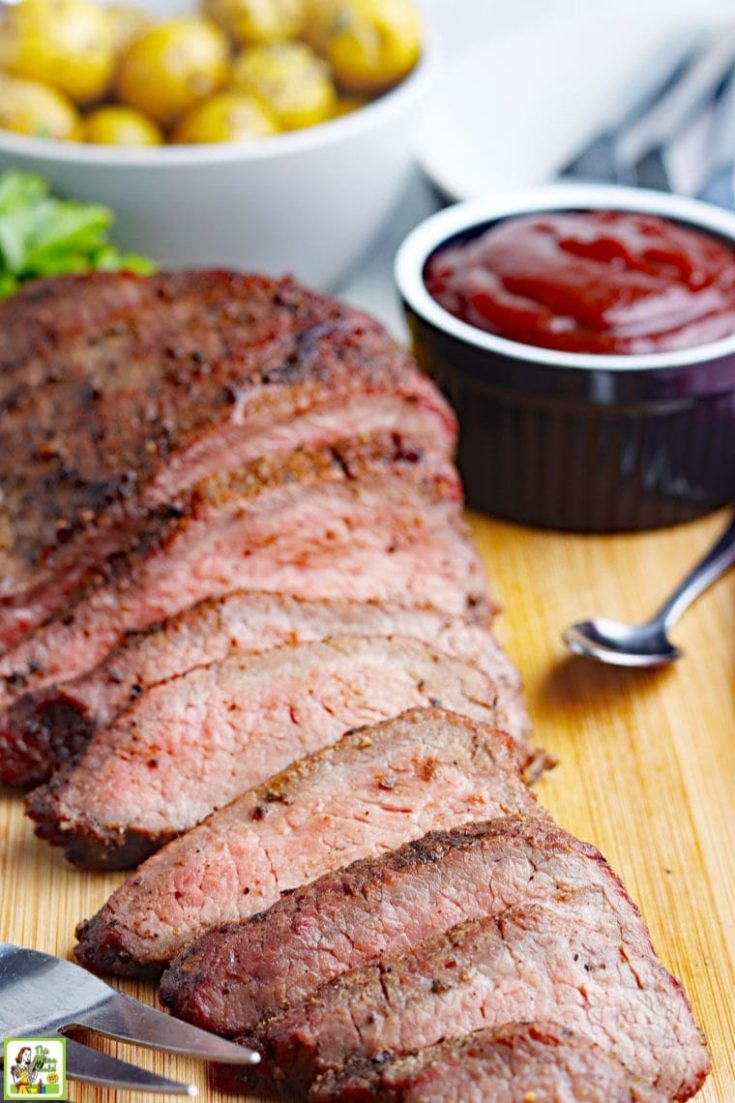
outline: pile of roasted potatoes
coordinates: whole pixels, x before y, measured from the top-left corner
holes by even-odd
[[[421,24],[413,0],[204,0],[198,13],[154,23],[143,9],[123,3],[106,6],[87,0],[23,0],[0,8],[0,128],[35,136],[120,146],[150,146],[165,143],[201,143],[251,139],[316,125],[357,109],[399,83],[415,66],[421,54]]]

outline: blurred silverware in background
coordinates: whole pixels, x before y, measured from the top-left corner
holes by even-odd
[[[724,206],[733,206],[732,176],[735,169],[735,100],[733,90],[735,75],[735,29],[700,42],[678,55],[672,68],[629,109],[618,124],[601,132],[563,168],[560,175],[646,187],[669,191],[675,190],[668,167],[668,157],[672,145],[688,128],[706,115],[711,116],[708,137],[708,160],[700,179],[699,196]]]
[[[673,66],[668,68],[663,76],[658,72],[650,85],[625,113],[616,125],[606,128],[597,135],[571,160],[559,170],[559,177],[579,177],[590,181],[631,183],[630,166],[621,161],[620,148],[622,136],[650,112],[666,96],[679,85],[701,53],[702,41],[690,47],[678,56]]]
[[[728,208],[735,208],[735,75],[733,75],[723,93],[711,120],[711,129],[709,140],[710,157],[703,184],[698,193],[698,198]]]

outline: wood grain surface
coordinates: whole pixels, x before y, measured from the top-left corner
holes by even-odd
[[[644,913],[663,961],[683,981],[711,1046],[715,1070],[698,1099],[703,1103],[735,1103],[735,574],[724,580],[689,613],[675,636],[687,655],[675,668],[654,674],[608,669],[566,655],[559,633],[568,622],[593,613],[636,619],[648,614],[716,534],[725,518],[719,515],[670,531],[618,537],[585,537],[536,532],[477,517],[470,518],[497,594],[506,607],[499,632],[523,674],[537,739],[560,758],[560,766],[540,784],[540,796],[563,826],[598,845],[623,877]],[[0,938],[64,955],[71,951],[75,922],[94,913],[123,876],[82,874],[67,867],[60,855],[35,840],[16,795],[0,794]],[[137,1050],[135,1060],[168,1075],[198,1083],[202,1098],[217,1103],[223,1098],[209,1086],[205,1069],[192,1063]],[[79,1103],[113,1100],[114,1093],[76,1084],[70,1094]],[[152,984],[128,984],[125,989],[145,1000],[155,999]],[[153,1097],[129,1095],[130,1103]]]

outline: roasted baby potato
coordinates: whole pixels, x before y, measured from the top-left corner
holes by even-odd
[[[113,40],[113,47],[117,56],[122,55],[135,40],[143,35],[152,25],[150,18],[143,10],[131,4],[120,3],[110,5],[106,10],[110,23]]]
[[[360,94],[374,94],[393,86],[409,73],[419,59],[421,48],[421,29],[419,17],[412,0],[311,0],[310,19],[306,36],[314,47],[330,64],[338,83],[346,90]]]
[[[241,45],[265,43],[298,37],[306,26],[307,0],[204,0],[203,10],[225,30],[228,35]]]
[[[223,142],[249,138],[260,138],[277,133],[279,129],[278,121],[257,97],[239,91],[226,91],[212,96],[190,109],[179,122],[173,133],[173,141],[179,143],[196,143]]]
[[[228,42],[222,31],[208,19],[200,17],[180,17],[154,26],[134,42],[122,58],[116,85],[117,97],[124,104],[149,116],[162,126],[174,121],[195,104],[209,96],[225,83],[228,73]]]
[[[328,67],[304,42],[281,42],[248,48],[234,63],[232,81],[236,89],[260,97],[278,120],[283,129],[291,130],[315,125],[333,116],[337,100],[337,96]]]
[[[5,127],[39,135],[68,137],[97,144],[125,146],[157,145],[167,142],[220,142],[310,127],[359,109],[375,95],[401,80],[415,64],[421,49],[419,20],[412,0],[200,0],[204,13],[153,23],[137,0],[115,0],[108,8],[103,0],[0,0],[0,74],[16,80],[0,107]],[[82,120],[73,105],[89,105]]]
[[[149,119],[140,113],[130,108],[114,105],[99,108],[87,115],[83,122],[83,138],[87,143],[122,146],[149,146],[161,144],[164,139],[160,129]]]
[[[100,99],[108,90],[113,75],[114,49],[111,23],[104,8],[87,0],[22,0],[6,9],[0,22],[0,67],[13,75],[47,84],[57,89],[77,104]]]
[[[81,121],[73,104],[60,93],[38,82],[0,74],[0,128],[36,137],[77,140],[81,135]]]
[[[366,106],[369,101],[364,98],[358,97],[352,97],[340,96],[337,101],[332,112],[332,118],[338,118],[352,113]]]

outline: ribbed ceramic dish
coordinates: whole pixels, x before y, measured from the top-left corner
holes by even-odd
[[[484,512],[531,525],[562,530],[609,532],[659,527],[691,519],[735,498],[735,336],[697,348],[644,355],[586,355],[526,346],[477,329],[448,313],[431,297],[424,283],[425,264],[442,246],[478,236],[496,222],[515,215],[545,211],[608,209],[656,214],[735,243],[735,214],[684,198],[649,191],[577,184],[552,186],[453,206],[422,223],[403,243],[396,261],[396,278],[421,366],[437,381],[457,411],[461,426],[459,461],[470,505]]]

